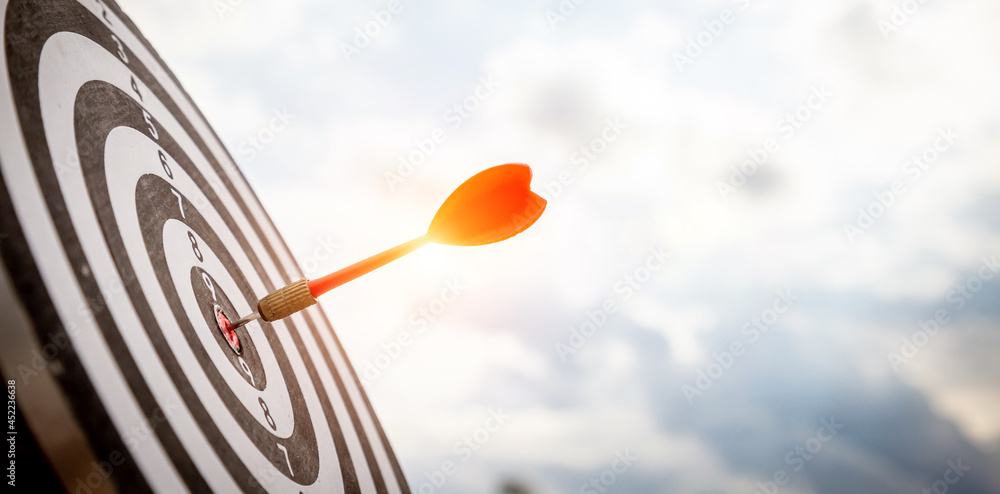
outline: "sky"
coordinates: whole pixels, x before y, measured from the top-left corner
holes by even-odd
[[[1000,91],[1000,4],[984,0],[704,1],[380,1],[118,0],[207,117],[259,196],[308,276],[318,276],[422,234],[438,206],[454,187],[481,169],[511,161],[530,164],[534,188],[550,202],[542,218],[524,234],[495,245],[476,247],[431,246],[334,291],[321,302],[362,379],[414,492],[566,492],[831,493],[1000,492],[1000,212]]]

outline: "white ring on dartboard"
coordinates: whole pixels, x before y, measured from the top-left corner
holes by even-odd
[[[245,455],[256,448],[246,448],[238,447],[238,435],[233,430],[222,435],[230,443],[237,447],[232,448],[240,458],[241,456],[243,464],[248,465],[253,472],[259,470],[261,465],[270,463],[273,467],[281,464],[275,460],[280,460],[280,453],[275,452],[268,461],[262,461],[259,459],[249,458]],[[79,204],[87,199],[87,192],[81,183],[77,187],[72,179],[77,177],[72,174],[67,174],[61,178],[64,194],[71,202]],[[102,251],[107,248],[102,245],[95,245],[87,257],[91,260],[92,264],[91,269],[96,273],[114,272],[114,267],[111,262]],[[88,222],[93,222],[94,218],[86,211],[79,208],[75,208],[68,211],[74,220],[74,225],[87,225],[87,230],[94,228],[99,228],[98,224],[88,225]],[[44,118],[47,127],[50,127],[47,134],[52,137],[50,143],[51,147],[58,147],[59,143],[57,137],[66,134],[61,134],[58,128],[51,128],[49,124],[51,121],[53,126],[57,126],[58,123],[67,121],[68,119],[55,115]],[[54,53],[67,54],[73,54],[74,47],[63,44],[58,44],[62,39],[71,37],[68,35],[55,35],[46,45],[46,50],[53,46]],[[56,109],[54,112],[67,107],[57,105],[60,99],[58,90],[51,94],[43,94],[43,115],[48,113],[45,108]],[[111,304],[110,308],[118,321],[128,321],[130,315],[133,319],[135,315],[131,308],[126,309],[116,304]],[[148,283],[152,283],[156,276],[151,278],[149,274],[160,274],[157,272],[151,271],[147,273],[137,272],[137,278],[140,284]],[[138,356],[152,354],[149,350],[147,342],[143,342],[142,346],[139,351],[133,351],[133,354]],[[283,469],[279,469],[287,475],[291,475],[294,470],[286,453],[284,462],[287,466],[287,474]],[[161,134],[166,135],[166,132],[162,130],[155,130],[155,127],[150,127],[150,138],[158,138]],[[148,112],[142,109],[141,113],[143,122],[151,125],[153,120]],[[135,342],[137,337],[136,335],[130,332],[124,332],[126,342]],[[249,263],[241,263],[244,265],[239,269],[243,272],[252,273],[253,270]],[[109,153],[105,157],[109,160],[119,156],[130,156],[126,153]],[[73,42],[85,44],[93,43],[81,37],[72,37]],[[147,297],[147,301],[151,302],[151,308],[155,309],[156,305],[154,301],[162,299],[154,296]],[[140,363],[140,368],[148,368],[153,364],[142,359],[138,359]],[[218,412],[210,412],[211,417],[219,419],[226,417],[229,414],[218,414]],[[47,58],[43,56],[41,77],[44,81],[46,72],[44,69]],[[309,415],[313,415],[318,405],[315,401],[307,399],[307,403],[314,405],[314,410]],[[153,161],[152,165],[159,167],[160,164],[155,154],[150,161]],[[222,232],[226,231],[225,224],[220,220],[217,222],[220,226],[219,231]],[[134,163],[126,163],[127,165],[121,168],[133,170],[135,169]],[[136,199],[135,197],[129,197],[129,201],[133,210]],[[169,328],[174,326],[168,322],[160,324],[160,327]],[[50,85],[42,85],[43,88],[57,88],[59,84],[52,84]],[[133,254],[131,257],[133,261],[141,261],[141,252],[139,258]],[[160,392],[163,388],[159,386],[155,386],[151,388],[156,392]],[[186,449],[193,454],[200,450],[187,447]],[[187,441],[187,434],[180,434],[181,441]],[[176,401],[165,400],[162,398],[157,401],[163,403],[170,403]],[[196,378],[193,382],[198,383],[197,378],[201,376],[197,373],[189,377]],[[126,187],[123,189],[129,192],[134,191],[134,187]],[[263,408],[267,405],[259,405],[265,414],[270,410]],[[130,327],[128,323],[119,323],[120,327]],[[199,392],[198,395],[202,396],[201,401],[205,400],[204,392]],[[186,369],[196,369],[188,365],[181,366]],[[131,239],[135,238],[130,235],[126,235],[122,238]],[[311,486],[317,488],[322,488],[322,481],[320,484]],[[145,373],[143,374],[147,381],[150,382],[149,376]],[[287,448],[287,445],[278,445],[278,448]],[[116,215],[121,214],[121,210],[116,210]],[[300,369],[301,375],[305,374],[304,369]],[[212,208],[207,208],[206,211],[213,212]],[[332,451],[328,457],[335,457]],[[121,175],[116,174],[111,174],[116,178]],[[218,442],[216,441],[211,444],[218,446]],[[168,343],[175,340],[167,338]],[[242,479],[238,478],[236,480],[239,484]],[[205,426],[203,420],[199,425]],[[180,174],[178,169],[174,175]],[[81,194],[75,198],[73,194]],[[85,250],[88,243],[84,242]],[[217,425],[225,426],[224,422]],[[148,141],[148,138],[143,137],[143,140]],[[205,472],[207,477],[211,472]],[[85,71],[81,75],[86,77]],[[204,201],[197,202],[208,204]],[[122,228],[124,224],[117,227]],[[81,158],[81,162],[86,160]],[[337,470],[333,466],[332,470]],[[108,148],[109,151],[114,148]]]
[[[347,394],[351,396],[353,402],[362,405],[366,405],[363,395],[358,394],[358,389],[354,380],[350,379],[352,376],[350,369],[346,369],[346,375],[343,366],[342,357],[342,353],[338,352],[339,346],[324,333],[321,338],[328,351],[332,354],[335,365],[342,374],[348,377],[346,388]],[[114,40],[118,45],[119,56],[124,55],[123,59],[129,57],[135,58],[153,60],[143,46],[137,42],[138,52],[131,52],[125,48],[131,45],[134,38],[129,30],[118,30],[121,31],[117,33],[121,40],[125,40],[125,47],[122,47],[119,39]],[[44,226],[34,229],[33,232],[29,232],[25,235],[36,239],[33,244],[37,246],[39,238],[47,238],[55,241],[46,245],[55,246],[54,254],[60,254],[58,246],[59,239],[55,238],[51,233],[46,233],[52,231],[52,222],[45,221],[50,230],[45,230]],[[372,429],[377,429],[377,425],[368,414],[363,406],[357,410],[362,422],[361,428],[367,430],[369,436],[377,437],[382,435]],[[378,443],[373,443],[375,454],[378,459],[378,463],[385,465],[388,458],[384,449],[382,449]],[[156,116],[162,120],[169,123],[173,123],[171,115],[156,115],[166,109],[149,107],[151,116]],[[184,142],[187,137],[181,128],[176,136],[181,140],[181,147],[193,147],[193,143],[188,142]],[[274,265],[269,264],[270,260],[267,255],[260,258],[264,261],[264,266],[265,270],[270,271],[274,270]],[[257,236],[251,235],[247,237],[251,243],[255,243],[255,250],[260,250],[260,245]],[[383,468],[381,469],[386,478],[394,474],[395,468]],[[167,91],[177,91],[176,87],[171,81],[167,80],[165,84]],[[188,101],[182,95],[178,103],[186,109],[190,108]],[[277,253],[285,262],[288,262],[288,255],[286,251],[279,249]],[[271,228],[264,228],[264,234],[268,236],[269,240],[273,241],[274,235]],[[318,377],[326,383],[327,389],[333,389],[329,384],[329,376],[322,374]],[[201,120],[197,116],[192,120],[195,125],[202,128],[206,128]],[[214,149],[218,149],[218,143],[210,138],[206,144]],[[220,187],[216,192],[221,192],[224,197],[229,195],[227,187]],[[21,183],[20,179],[11,181],[7,174],[11,173],[7,170],[4,170],[5,176],[9,183]],[[209,174],[210,181],[214,176],[214,171],[209,167],[202,170]],[[18,193],[19,200],[17,201],[22,207],[24,204],[25,194]],[[236,223],[246,223],[246,221],[241,215],[235,215]],[[333,370],[327,368],[321,362],[317,362],[317,367],[325,371]],[[234,182],[234,186],[241,188],[245,188],[245,184],[238,180]],[[348,429],[348,433],[346,437],[349,440],[357,438],[351,434],[355,432]],[[357,443],[352,443],[347,446],[353,451],[357,451]],[[388,483],[391,491],[398,491],[398,487],[392,483]],[[276,275],[273,272],[268,274],[274,279],[281,279],[280,274]],[[340,382],[339,377],[337,377],[337,386],[341,388],[341,392],[344,392],[343,386]],[[192,156],[197,162],[200,158],[197,153],[197,148]],[[307,352],[312,354],[315,361],[316,356],[314,353],[314,349],[310,347]],[[142,454],[155,454],[155,451],[143,450]],[[344,405],[339,402],[334,404],[334,408],[338,409]],[[252,200],[249,207],[256,208],[259,207]],[[45,210],[45,205],[43,204],[35,211],[40,211]],[[4,148],[10,153],[11,146],[5,144]],[[310,386],[311,384],[308,379],[304,381],[304,386]],[[4,157],[6,163],[11,163],[6,153]],[[17,164],[22,164],[27,161],[13,160]],[[54,268],[46,266],[43,270],[50,271]],[[46,283],[50,286],[59,286],[58,283]],[[72,279],[72,276],[65,276],[60,279]],[[308,342],[312,340],[311,336],[304,339]],[[289,342],[289,348],[295,347],[293,343]],[[364,466],[356,460],[355,465],[360,466]],[[240,225],[245,232],[250,230]],[[95,7],[92,3],[89,7],[93,10]],[[47,248],[42,241],[43,246],[35,248]],[[164,474],[165,472],[159,470],[158,474]],[[334,397],[335,393],[330,393],[330,397]],[[126,90],[126,88],[119,86],[121,90]],[[118,426],[119,430],[125,430],[120,426]],[[22,152],[22,149],[17,149],[17,152]],[[354,455],[355,458],[359,458],[359,455]],[[330,358],[329,353],[325,358]],[[4,80],[4,88],[7,89]],[[23,207],[17,208],[23,211]],[[54,297],[54,303],[58,303]],[[382,437],[382,443],[384,443],[384,437]],[[364,482],[364,476],[362,476],[362,482]],[[135,85],[134,79],[131,84]],[[39,230],[41,237],[38,237]],[[59,276],[53,279],[58,280]],[[31,198],[26,199],[31,202]],[[37,196],[34,200],[37,202]],[[77,204],[72,201],[71,204]],[[12,198],[15,194],[11,194]],[[68,307],[72,307],[71,303]],[[55,3],[62,3],[60,2],[52,2]],[[137,58],[136,53],[139,53]],[[188,150],[189,154],[192,151]],[[98,340],[101,338],[98,335]],[[51,5],[51,4],[45,6],[47,7]],[[37,250],[35,255],[37,256]]]
[[[190,275],[193,264],[211,273],[227,274],[225,268],[206,242],[187,225],[176,220],[168,220],[163,227],[163,241],[167,264],[188,317],[197,324],[201,317],[202,308],[192,289],[185,289],[184,285],[191,286]],[[250,384],[232,387],[245,409],[259,411],[262,407],[257,400],[262,399],[269,413],[251,413],[260,426],[272,429],[272,434],[280,438],[289,438],[294,424],[290,401],[283,377],[273,354],[258,326],[250,333],[261,355],[261,361],[269,384],[263,391]],[[232,366],[228,357],[215,342],[215,332],[203,331],[196,331],[216,368],[220,370],[226,383],[246,381],[248,376]],[[168,322],[164,326],[166,340],[171,343],[174,355],[184,355],[185,359],[179,362],[183,367],[200,365],[192,354],[179,328],[173,327]],[[214,279],[218,284],[215,289],[231,293],[239,293],[235,284],[229,277],[216,275]],[[200,246],[204,261],[192,262],[191,246],[187,241],[192,234]],[[212,386],[207,379],[196,382],[200,394],[212,395]],[[127,231],[123,225],[122,231]]]
[[[206,391],[207,386],[201,386],[202,391],[196,391],[200,388],[196,385],[200,382],[205,383],[204,379],[201,373],[195,372],[198,368],[190,359],[186,361],[181,360],[179,368],[184,369],[185,381],[195,385],[195,391],[199,397],[198,400],[204,403],[209,411],[214,408],[217,410],[222,407],[217,404],[215,407],[212,406],[214,394],[210,391]],[[205,421],[205,417],[211,417],[213,423],[223,428],[223,437],[228,444],[238,445],[240,436],[230,426],[230,430],[227,434],[225,431],[226,424],[225,420],[228,414],[220,414],[217,412],[210,412],[197,422],[203,429],[210,424]],[[281,452],[277,450],[272,451],[269,455],[270,463],[275,466],[287,466],[287,469],[282,469],[286,475],[292,476],[293,472],[293,467],[291,464],[286,451],[290,445],[277,445]],[[171,345],[174,356],[183,358],[184,354],[178,351],[178,347],[173,347],[174,344],[186,344],[181,339],[177,338],[166,337],[157,345],[152,345],[155,350],[161,355],[161,359],[170,354],[163,353],[164,347],[163,341]],[[104,261],[100,255],[100,251],[103,247],[103,245],[98,244],[92,247],[92,251],[88,258],[97,260],[93,268],[95,272],[106,272],[114,270],[112,266],[102,266],[102,264],[109,261]],[[255,465],[260,465],[266,463],[247,456],[254,448],[246,448],[234,447],[235,453],[242,458],[242,463],[248,465],[253,465],[252,471],[256,472],[260,471],[260,467]],[[136,277],[140,285],[146,285],[154,283],[155,278],[151,278],[150,274],[160,275],[164,270],[154,270],[149,273],[136,272]],[[136,169],[134,161],[136,158],[132,155],[124,153],[114,153],[114,147],[108,147],[106,158],[109,162],[120,156],[131,156],[131,162],[125,168],[132,170]],[[123,239],[134,240],[134,236],[128,235],[127,222],[120,225],[114,225],[112,221],[112,231],[105,230],[106,235],[111,233],[124,231]],[[144,298],[154,309],[162,298],[147,291],[148,296],[140,295],[138,299],[133,299],[137,302]],[[162,320],[157,325],[149,326],[149,322],[145,323],[147,330],[154,330],[157,326],[168,331],[175,328],[175,325],[171,324],[169,320]],[[87,94],[99,86],[93,86],[94,83],[88,83],[91,84],[82,88],[77,102],[87,102]],[[92,178],[95,176],[95,171],[88,168],[90,161],[89,156],[81,155],[81,163],[86,171],[85,176]],[[121,189],[130,196],[129,201],[132,205],[133,210],[135,204],[139,204],[138,199],[132,194],[136,194],[134,186],[130,187],[127,186]],[[74,223],[79,225],[83,222],[88,221],[89,217],[81,207],[76,213],[78,216],[74,218]],[[135,317],[131,310],[126,310],[124,314],[119,314],[115,312],[118,306],[112,303],[111,310],[116,316],[116,320],[122,321],[122,317]],[[132,253],[131,257],[133,264],[137,265],[141,264],[142,258],[144,252],[140,251]],[[135,342],[139,336],[131,332],[126,332],[126,342]],[[228,392],[229,388],[221,384],[215,384],[215,391]],[[177,321],[183,327],[187,327],[190,323],[189,319],[185,318]],[[261,402],[261,407],[264,414],[269,418],[267,406]],[[185,398],[185,402],[189,408],[198,402],[192,402],[190,398]],[[176,380],[178,376],[177,371],[169,372],[172,380]],[[230,404],[230,412],[238,414],[244,410],[239,409],[233,410]],[[245,420],[241,418],[240,423],[245,430],[247,424]],[[221,443],[217,440],[213,440],[211,445],[218,447]],[[159,165],[158,161],[154,155],[151,165]],[[95,127],[94,123],[83,127],[85,129],[91,129]],[[126,327],[131,325],[121,321],[118,325]],[[150,121],[147,114],[143,114],[144,118],[142,120],[148,122]],[[73,193],[71,188],[65,189],[68,196]],[[285,453],[284,463],[279,461],[282,453]],[[153,364],[148,364],[144,362],[139,368],[147,367]],[[97,205],[97,210],[103,212],[107,210]],[[263,447],[259,442],[261,439],[255,439],[259,447]],[[188,277],[184,276],[185,285],[191,286],[187,284]],[[257,438],[263,437],[258,434],[250,436]],[[295,444],[307,444],[313,442],[301,443],[296,440]],[[307,483],[313,480],[309,477],[305,478]],[[182,441],[187,438],[183,434],[181,437]],[[159,386],[153,390],[159,392],[160,390]],[[104,136],[96,136],[100,141]],[[146,200],[144,193],[139,195]],[[117,178],[121,174],[112,174]],[[167,205],[170,201],[161,201]],[[167,252],[174,252],[176,249],[171,249]],[[80,193],[86,193],[81,188]],[[121,214],[116,209],[115,214]],[[236,481],[239,482],[241,479],[237,477]],[[314,432],[310,431],[310,438]],[[85,249],[87,245],[85,241],[84,245]],[[203,330],[200,334],[206,334]],[[142,201],[141,205],[147,204]],[[106,222],[103,226],[107,228]],[[243,269],[248,271],[249,267]],[[109,189],[115,192],[116,189]],[[71,211],[72,216],[75,211]],[[102,97],[107,98],[106,94]],[[119,104],[124,103],[128,102],[119,102]],[[329,456],[333,457],[332,452]],[[194,214],[192,211],[188,214]],[[179,170],[175,174],[179,174]],[[163,134],[164,139],[166,134]],[[123,320],[128,322],[128,319]],[[117,131],[121,129],[114,129]],[[277,387],[272,389],[278,389]],[[307,402],[311,401],[307,399]],[[76,130],[81,131],[81,129]]]

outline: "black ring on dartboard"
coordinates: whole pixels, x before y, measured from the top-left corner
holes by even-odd
[[[275,437],[245,408],[224,380],[203,346],[177,293],[178,287],[186,285],[190,279],[172,280],[163,245],[163,224],[170,220],[180,221],[207,244],[204,250],[213,252],[229,270],[228,274],[242,287],[248,284],[242,273],[235,269],[236,263],[216,234],[186,196],[181,195],[185,210],[182,217],[170,184],[158,176],[150,174],[141,177],[135,187],[136,209],[146,249],[162,288],[188,343],[218,394],[239,423],[264,455],[279,465],[279,470],[285,470],[283,453],[274,444]],[[264,335],[274,354],[285,380],[295,420],[294,431],[287,442],[298,446],[294,452],[289,446],[289,455],[297,458],[293,477],[289,471],[284,473],[301,484],[308,485],[315,481],[318,470],[318,454],[311,420],[306,412],[304,399],[281,342],[270,329],[266,327]],[[151,334],[160,327],[143,322],[162,360],[173,360],[168,366],[174,379],[185,374],[174,359],[163,334]],[[106,189],[95,192],[95,200],[108,201],[96,209],[102,213],[101,224],[106,232],[118,232],[118,226],[110,207],[110,200],[104,195]],[[105,84],[91,82],[80,91],[78,108],[85,106],[91,84]],[[249,305],[253,304],[253,295],[249,290],[242,294]],[[243,327],[242,339],[247,340],[248,348],[253,344]],[[96,135],[79,137],[104,139],[99,129]],[[81,155],[81,165],[85,168],[97,160],[89,160],[86,166]],[[213,429],[210,439],[224,439],[220,436],[211,437],[219,431]],[[110,128],[117,127],[116,122],[106,122]],[[231,362],[234,368],[239,370],[239,364]],[[102,166],[95,173],[104,171]],[[190,409],[195,403],[188,403]]]
[[[207,244],[204,249],[217,255],[239,287],[248,285],[225,246],[187,197],[182,194],[183,216],[177,205],[172,186],[159,176],[148,174],[141,177],[135,187],[137,213],[146,248],[164,294],[188,343],[216,391],[240,425],[264,455],[291,479],[306,486],[314,482],[318,473],[318,452],[311,419],[305,409],[304,399],[281,343],[268,327],[264,334],[275,356],[287,387],[295,421],[292,435],[287,440],[288,456],[295,459],[294,476],[288,471],[282,451],[277,448],[274,437],[243,405],[224,380],[202,344],[182,304],[176,289],[188,283],[190,279],[172,280],[166,260],[162,236],[164,224],[170,220],[180,221]],[[168,343],[154,321],[144,321],[147,332],[179,389],[192,392],[182,369],[169,349]],[[95,206],[100,213],[102,228],[105,232],[118,232],[117,222],[111,210],[106,188],[96,184],[91,191],[95,202],[106,207]],[[100,125],[88,124],[86,119],[78,118],[78,132],[85,126],[96,130],[92,135],[78,134],[78,139],[99,142],[105,140],[104,132],[119,126],[119,122],[104,120]],[[104,177],[103,162],[89,157],[85,160],[81,155],[81,166],[96,183]],[[88,97],[105,98],[104,91],[91,91],[95,86],[107,84],[92,82],[82,88],[78,97],[78,112],[87,107]],[[197,421],[212,443],[226,442],[211,420]],[[190,410],[197,409],[196,417],[210,418],[195,395],[182,394]],[[253,294],[247,290],[242,294],[251,306]],[[137,285],[135,289],[141,301],[146,301]],[[114,255],[127,263],[127,255]],[[161,130],[160,137],[164,140],[166,132]],[[119,267],[122,272],[132,268]],[[220,453],[232,453],[231,449]],[[249,340],[245,331],[242,336]]]
[[[190,275],[192,289],[202,314],[217,344],[239,375],[243,378],[246,383],[260,391],[264,390],[267,382],[256,346],[249,335],[248,326],[243,326],[234,330],[240,343],[238,348],[233,347],[220,327],[216,312],[220,311],[228,317],[237,312],[228,295],[209,272],[200,266],[193,266]]]
[[[14,0],[8,7],[6,19],[8,69],[15,97],[23,133],[42,189],[59,190],[41,123],[37,89],[37,63],[43,41],[59,30],[83,34],[112,53],[109,31],[80,5],[64,0],[53,0],[43,4],[29,0]],[[81,287],[97,297],[87,297],[104,334],[112,349],[124,346],[120,336],[110,333],[114,323],[104,311],[104,302],[94,280],[88,279],[86,261],[66,212],[66,205],[59,194],[45,194],[46,202]],[[74,382],[74,394],[82,392],[90,397],[73,401],[78,417],[85,417],[92,426],[88,430],[102,432],[91,437],[99,454],[114,451],[128,454],[119,434],[110,423],[97,395],[87,381],[64,376]],[[137,63],[130,67],[175,116],[217,172],[248,218],[255,232],[263,238],[260,227],[200,137],[146,68]],[[156,433],[177,468],[193,490],[203,490],[207,487],[183,450],[168,423],[156,428]],[[357,491],[357,482],[343,439],[324,392],[319,392],[334,436],[347,492]],[[125,355],[125,362],[118,362],[146,417],[151,419],[158,410],[146,384],[138,378],[134,361]],[[25,280],[36,286],[44,286],[28,249],[5,249],[4,253],[8,266],[25,266],[12,271],[24,287]],[[350,414],[378,490],[384,491],[383,483],[356,412],[335,368],[330,369]],[[149,488],[130,460],[118,472],[117,479],[121,484],[144,490]],[[59,319],[46,316],[53,309],[46,309],[33,314],[40,336],[47,337],[53,332],[47,328],[57,328],[56,332],[66,333]],[[410,492],[368,401],[364,400],[391,462],[401,489]],[[35,306],[53,307],[43,289],[39,294],[26,295]],[[58,356],[69,369],[80,369],[79,362],[70,350]],[[12,224],[13,236],[6,245],[25,245],[22,231]],[[319,391],[323,389],[314,369],[309,365],[310,377]],[[108,4],[131,30],[137,32],[115,5]],[[296,332],[291,331],[296,346],[304,350]],[[265,242],[264,247],[277,263],[272,246]],[[5,184],[3,192],[5,204],[10,204]],[[32,293],[38,290],[25,290],[21,293]],[[303,359],[310,358],[302,350]]]
[[[377,436],[387,456],[398,486],[403,494],[411,494],[400,465],[391,445],[357,374],[351,366],[345,350],[328,319],[320,318],[333,342],[346,367],[347,378],[352,381],[360,396],[360,405],[365,409],[372,421]],[[344,401],[360,443],[368,466],[374,481],[377,492],[381,494],[387,491],[365,431],[358,416],[358,410],[354,407],[340,374],[336,369],[329,352],[325,351],[320,352],[331,371],[340,395]],[[199,135],[194,134],[190,124],[183,115],[179,115],[178,120],[182,126],[191,136],[200,150],[207,156],[212,167],[222,178],[227,188],[235,198],[242,211],[246,214],[258,236],[264,238],[260,227],[250,214],[242,196],[236,193],[232,185],[213,155],[208,154],[205,146]],[[162,68],[167,66],[145,38],[138,34],[138,29],[112,0],[108,6],[135,36]],[[142,72],[142,79],[173,113],[177,114],[175,105],[171,99],[165,97],[164,92],[156,80],[150,80],[148,72]],[[166,69],[165,74],[187,98],[196,113],[205,121],[200,109],[195,106],[180,83],[170,71]],[[316,342],[322,341],[317,328],[312,318],[306,317],[306,322]],[[292,257],[291,249],[279,235],[277,242],[288,256]],[[275,263],[277,258],[269,243],[265,243],[265,248]],[[258,198],[254,194],[248,198],[254,201],[259,209],[263,211],[263,207]],[[210,126],[207,131],[217,142],[221,141]],[[241,171],[235,167],[231,170],[236,174],[242,176]],[[302,344],[297,341],[297,345],[301,348]]]
[[[33,0],[11,0],[6,19],[8,69],[14,93],[23,132],[40,184],[58,188],[40,120],[37,98],[37,64],[43,40],[60,30],[84,35],[110,52],[114,52],[109,30],[82,7],[66,0],[52,0],[44,3]],[[6,227],[11,236],[4,244],[4,257],[26,303],[38,309],[32,313],[37,332],[42,339],[66,334],[48,296],[44,286],[21,230],[14,221]],[[83,396],[73,402],[77,417],[88,424],[87,430],[104,432],[91,438],[97,453],[106,456],[108,452],[127,452],[118,433],[111,424],[95,391],[83,374],[68,373],[60,379],[70,394]],[[219,176],[259,238],[266,238],[260,226],[201,137],[147,68],[137,61],[129,66],[135,75],[154,93],[175,117]],[[327,350],[321,351],[350,416],[378,493],[386,491],[364,427]],[[353,369],[344,370],[360,392],[360,405],[369,414],[401,492],[410,493],[398,462]],[[357,483],[351,463],[343,461],[346,448],[342,435],[334,433],[334,440],[342,459],[341,464],[347,492],[357,491]],[[113,2],[105,3],[162,67],[163,62],[133,24]],[[127,461],[115,481],[138,488],[147,485],[131,461]],[[48,194],[45,200],[55,223],[59,225],[66,205],[61,196]],[[71,349],[58,356],[68,370],[81,369],[79,361]],[[157,433],[168,451],[177,443],[172,431],[158,428]],[[163,75],[175,83],[197,115],[201,115],[170,70],[162,70]],[[129,382],[137,397],[150,396],[144,383]],[[189,459],[181,452],[183,462],[171,457],[179,471],[192,470]],[[336,334],[331,334],[337,351],[345,362],[350,362]],[[156,411],[155,405],[140,399],[140,405],[148,418]],[[305,318],[315,340],[321,341],[314,323],[310,317]],[[272,244],[263,242],[271,260],[278,263]],[[95,313],[101,313],[103,300],[97,299],[91,304]],[[327,415],[331,416],[327,396],[319,393]],[[133,377],[134,363],[122,371],[127,378]],[[279,236],[276,241],[288,256],[292,254]],[[75,233],[59,233],[63,241],[75,239]],[[83,259],[79,248],[67,247],[67,251]],[[310,378],[322,388],[314,369],[310,367]],[[9,207],[9,198],[5,185],[0,193]],[[303,348],[299,335],[292,331],[297,348]],[[260,207],[259,200],[252,194],[246,197]],[[206,131],[218,141],[213,130],[209,127]],[[324,320],[325,330],[333,331],[328,322]],[[125,52],[133,55],[126,45]],[[337,423],[333,417],[331,428]]]
[[[242,404],[225,382],[202,346],[176,292],[178,280],[171,280],[163,251],[162,224],[170,219],[181,221],[208,244],[208,248],[218,256],[239,288],[248,305],[253,305],[253,293],[228,251],[188,198],[182,196],[183,214],[179,208],[171,186],[158,176],[150,174],[141,177],[135,188],[136,209],[146,248],[164,294],[188,343],[216,391],[236,420],[258,448],[284,475],[305,486],[315,481],[319,467],[311,420],[305,410],[301,391],[280,342],[269,327],[265,327],[264,333],[281,369],[291,400],[295,421],[294,431],[286,446],[296,475],[292,476],[282,451],[278,448],[274,438]],[[109,83],[93,81],[85,84],[77,94],[74,117],[81,169],[104,235],[123,280],[135,280],[135,275],[124,246],[108,194],[103,157],[108,134],[117,127],[130,127],[141,133],[148,132],[141,107],[127,95]],[[249,484],[252,478],[197,397],[173,354],[148,305],[146,296],[137,282],[129,282],[125,287],[153,345],[190,411],[236,481],[243,489],[260,488]],[[159,130],[157,142],[182,166],[189,161],[169,134],[155,122]],[[191,174],[192,179],[217,211],[224,209],[202,177]],[[108,106],[118,109],[113,116],[106,115],[102,110]],[[158,156],[150,156],[150,163],[160,166]],[[243,250],[250,251],[249,246],[241,242]]]

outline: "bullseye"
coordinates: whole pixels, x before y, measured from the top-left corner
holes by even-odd
[[[239,338],[230,320],[225,314],[220,306],[216,305],[214,308],[216,316],[216,320],[218,328],[222,333],[232,350],[238,355],[241,351],[241,347]]]

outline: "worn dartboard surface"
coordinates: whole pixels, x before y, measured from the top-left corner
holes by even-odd
[[[0,308],[3,320],[0,350],[3,378],[16,383],[21,442],[35,444],[56,482],[70,492],[408,492],[399,465],[335,334],[318,306],[273,324],[253,322],[237,331],[241,348],[236,353],[216,324],[216,309],[233,319],[250,312],[258,297],[302,276],[290,253],[228,153],[185,92],[128,18],[111,0],[2,0],[3,75],[0,79]]]

